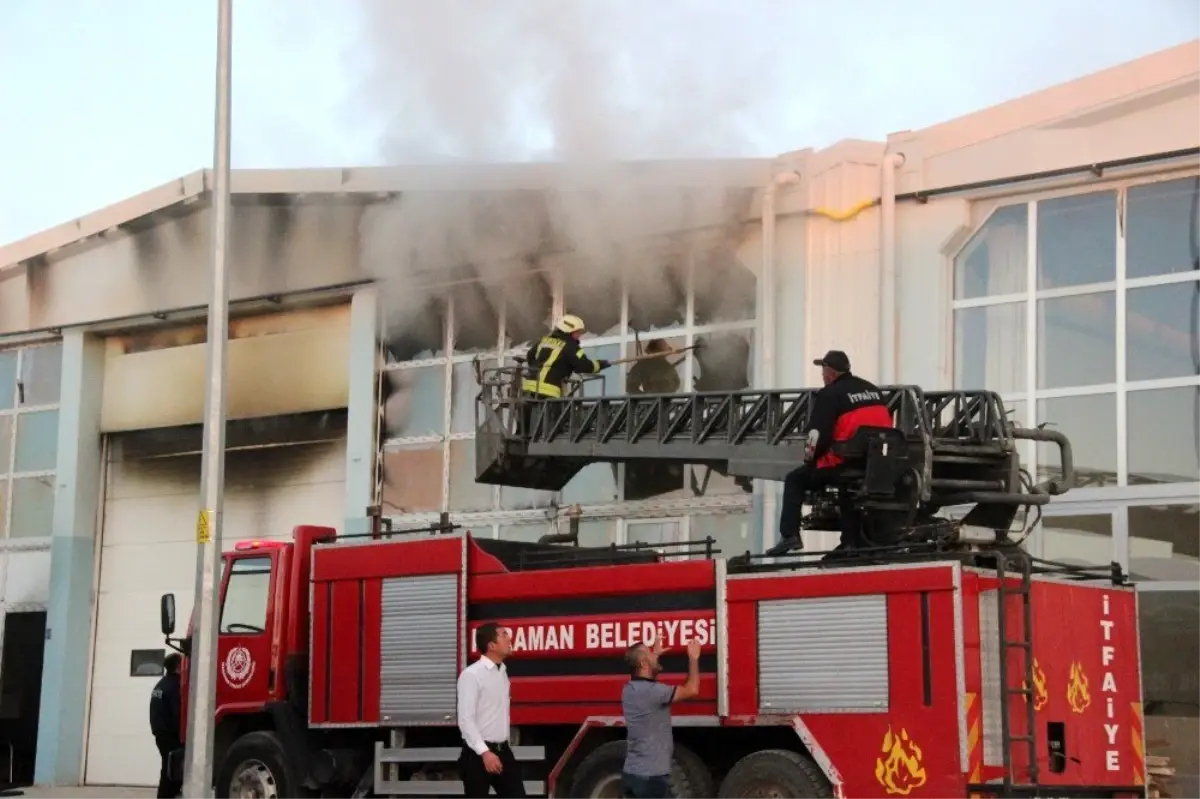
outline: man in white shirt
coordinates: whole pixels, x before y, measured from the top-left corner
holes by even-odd
[[[458,723],[464,744],[459,760],[459,770],[467,797],[488,797],[490,788],[494,788],[498,797],[525,797],[524,787],[519,768],[508,742],[510,731],[510,693],[508,676],[504,662],[512,650],[510,635],[496,623],[486,623],[475,631],[475,644],[482,656],[463,671],[458,680]]]

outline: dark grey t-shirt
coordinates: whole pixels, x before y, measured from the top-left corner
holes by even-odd
[[[670,705],[675,693],[675,687],[639,677],[633,677],[623,690],[622,706],[627,732],[627,751],[624,768],[625,773],[646,777],[665,776],[670,774],[673,745]]]

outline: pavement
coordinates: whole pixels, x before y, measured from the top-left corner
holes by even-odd
[[[39,786],[20,789],[14,789],[10,792],[0,792],[0,796],[22,796],[34,799],[66,799],[72,797],[94,797],[98,799],[116,799],[154,797],[156,793],[155,788],[120,786],[53,787]]]

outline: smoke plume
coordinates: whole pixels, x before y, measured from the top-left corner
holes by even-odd
[[[682,160],[757,156],[754,132],[774,100],[771,64],[789,34],[775,7],[691,0],[689,3],[633,4],[622,0],[359,0],[364,48],[356,54],[356,71],[363,77],[355,100],[378,128],[381,160],[394,165],[458,164],[458,169],[420,171],[429,176],[429,191],[409,191],[369,209],[361,222],[363,269],[383,283],[391,324],[403,328],[412,325],[429,299],[413,286],[430,282],[430,275],[480,278],[487,287],[476,319],[495,319],[507,303],[511,328],[541,328],[543,309],[521,294],[532,290],[522,281],[508,279],[530,267],[562,259],[573,303],[586,316],[588,299],[608,297],[625,277],[635,285],[645,317],[668,316],[679,299],[679,266],[699,249],[734,248],[753,192],[732,189],[702,164]],[[538,176],[538,191],[514,191],[514,175]],[[637,165],[638,161],[672,159],[672,166]],[[528,162],[523,168],[495,166],[506,162]],[[512,320],[513,308],[528,318]],[[609,319],[590,324],[598,331]]]

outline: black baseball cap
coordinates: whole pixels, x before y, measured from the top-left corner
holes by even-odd
[[[832,350],[826,353],[822,358],[814,360],[814,365],[830,368],[841,373],[845,373],[850,371],[850,362],[848,357],[844,351]]]

